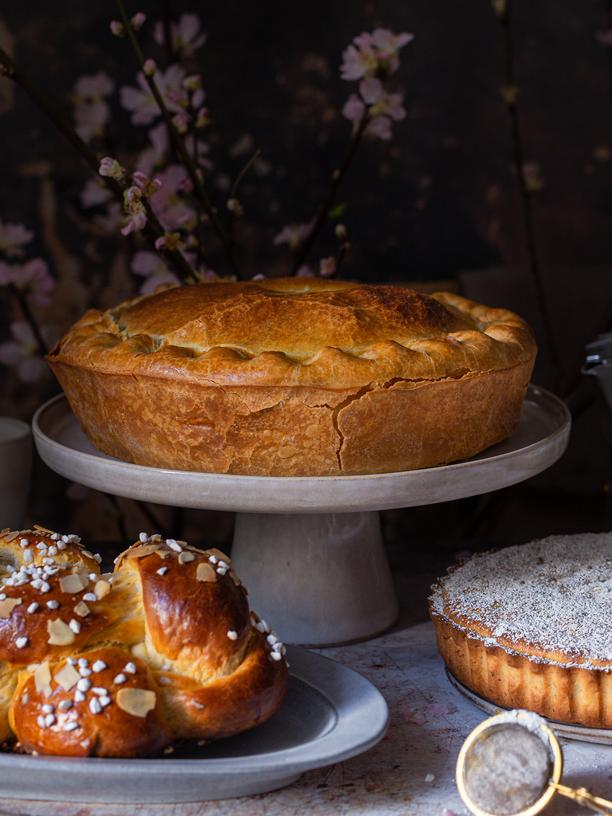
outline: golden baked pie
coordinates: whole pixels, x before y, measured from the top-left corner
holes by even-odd
[[[230,559],[218,550],[199,550],[184,542],[140,533],[140,539],[117,559],[113,574],[100,574],[99,557],[84,549],[79,538],[39,528],[17,532],[0,531],[0,741],[24,751],[67,756],[135,757],[157,753],[179,740],[207,741],[240,733],[269,719],[281,706],[288,686],[285,647],[249,608],[246,591],[233,571]]]
[[[261,475],[329,475],[374,473],[422,468],[468,457],[509,436],[517,422],[537,351],[530,329],[519,317],[509,311],[489,308],[447,292],[429,296],[401,287],[309,279],[290,278],[240,283],[212,283],[172,288],[126,302],[105,312],[91,310],[78,321],[47,357],[84,431],[102,452],[139,464],[185,470]]]
[[[474,557],[438,581],[430,598],[430,613],[435,629],[439,650],[449,670],[466,686],[481,696],[503,707],[527,709],[554,720],[593,727],[612,728],[612,534],[585,534],[553,537]]]

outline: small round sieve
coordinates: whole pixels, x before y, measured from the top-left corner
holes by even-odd
[[[457,760],[456,779],[459,792],[465,804],[475,816],[534,816],[543,810],[556,793],[570,798],[582,805],[602,814],[612,814],[612,802],[594,796],[584,789],[572,789],[560,784],[563,768],[563,755],[557,738],[543,719],[528,711],[510,711],[487,719],[474,729],[463,744]]]

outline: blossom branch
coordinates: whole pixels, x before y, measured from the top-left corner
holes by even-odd
[[[53,105],[49,103],[45,96],[17,67],[9,55],[0,47],[0,73],[10,79],[23,90],[42,111],[55,127],[82,157],[93,171],[98,179],[101,179],[98,173],[100,157],[87,145]],[[195,274],[180,251],[162,247],[160,251],[182,282],[193,282]],[[144,204],[147,216],[147,223],[144,231],[153,247],[158,239],[164,237],[164,230],[149,204],[146,200]],[[110,177],[102,177],[102,182],[122,204],[125,185]]]
[[[318,210],[309,233],[301,244],[294,261],[293,270],[294,274],[305,262],[323,227],[328,219],[330,211],[335,202],[339,188],[351,165],[358,147],[362,140],[370,117],[370,110],[366,106],[360,119],[354,128],[344,159],[339,167],[332,174],[332,182],[329,190]]]
[[[512,0],[504,0],[493,4],[502,29],[505,55],[505,66],[503,96],[509,115],[513,157],[513,161],[519,189],[530,271],[535,285],[537,302],[541,317],[551,361],[558,378],[562,375],[562,368],[558,354],[542,277],[541,264],[537,247],[532,202],[532,194],[526,169],[517,100],[518,92],[516,81],[514,44],[511,20]]]
[[[229,233],[230,241],[234,244],[234,227],[236,219],[243,214],[243,208],[238,198],[238,192],[240,185],[255,162],[263,152],[258,147],[239,172],[231,186],[226,202],[226,206],[230,214]]]
[[[160,4],[161,8],[161,20],[166,61],[166,65],[170,65],[174,60],[174,53],[171,22],[169,4],[169,0],[161,0]]]
[[[201,174],[188,151],[184,141],[175,126],[154,77],[145,68],[145,58],[122,0],[116,0],[116,4],[121,16],[124,27],[136,56],[139,66],[156,103],[169,129],[169,133],[173,145],[190,178],[196,198],[206,213],[222,245],[233,273],[238,275],[239,271],[233,254],[233,250],[228,237],[209,198],[202,180]]]

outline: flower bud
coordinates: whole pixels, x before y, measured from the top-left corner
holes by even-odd
[[[183,81],[183,88],[187,90],[192,92],[201,88],[202,86],[202,79],[200,74],[196,74],[186,77]]]
[[[153,59],[149,58],[144,63],[143,67],[143,71],[146,76],[153,77],[157,70],[156,62]]]
[[[146,20],[146,15],[140,11],[135,14],[131,19],[131,23],[132,27],[135,31],[139,31],[142,26]]]
[[[178,112],[172,119],[172,122],[177,131],[181,134],[186,133],[188,128],[188,115],[182,112]]]
[[[124,37],[126,33],[124,26],[122,22],[115,20],[110,21],[110,29],[113,35],[119,37]]]
[[[117,160],[111,157],[105,157],[100,160],[99,169],[98,171],[100,176],[113,178],[114,180],[118,181],[122,180],[125,174],[125,168],[122,167]]]

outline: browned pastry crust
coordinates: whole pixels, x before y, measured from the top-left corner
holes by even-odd
[[[0,742],[16,738],[22,750],[69,756],[137,756],[156,753],[177,739],[209,740],[236,734],[267,720],[281,706],[288,685],[283,645],[249,609],[245,590],[231,568],[230,558],[216,550],[201,551],[183,542],[145,536],[119,557],[113,575],[100,575],[96,559],[85,551],[76,537],[61,537],[41,529],[16,533],[0,532]]]
[[[515,427],[536,354],[532,333],[520,318],[507,310],[492,309],[449,293],[426,296],[402,287],[362,285],[336,281],[288,278],[244,283],[215,283],[173,288],[121,304],[108,312],[88,311],[47,357],[88,437],[105,453],[140,464],[188,470],[261,475],[327,475],[373,473],[426,467],[468,457],[508,436]]]
[[[573,665],[570,657],[559,655],[561,661],[550,662],[541,658],[537,648],[514,644],[506,649],[489,645],[466,630],[458,628],[449,621],[434,614],[432,618],[434,624],[438,649],[447,667],[460,682],[480,696],[504,708],[530,710],[555,721],[578,724],[595,728],[612,728],[612,661],[600,670]]]
[[[433,622],[439,651],[447,667],[460,682],[480,696],[504,708],[529,710],[556,721],[598,728],[612,728],[612,652],[610,648],[610,565],[612,561],[612,536],[585,535],[559,536],[476,556],[435,583],[429,602],[430,616]]]

